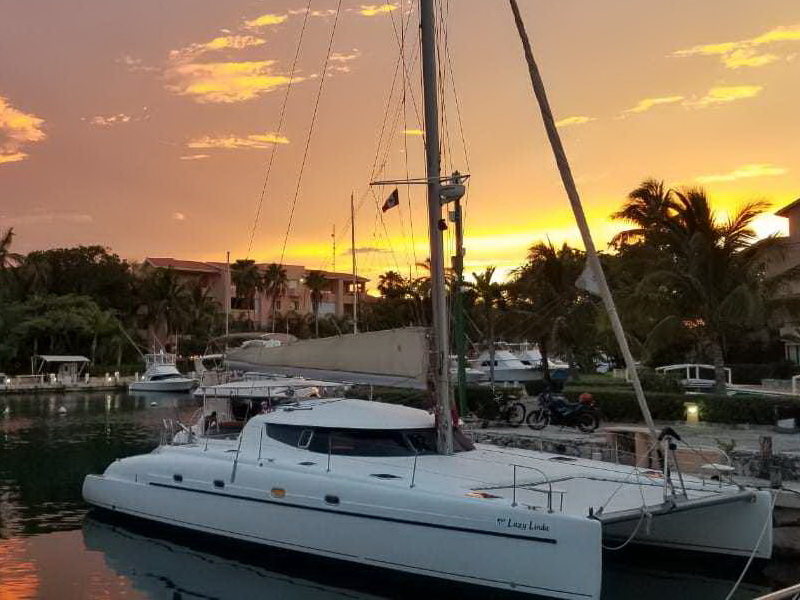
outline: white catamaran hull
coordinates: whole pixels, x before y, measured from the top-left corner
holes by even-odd
[[[427,494],[396,489],[392,496],[408,495],[406,506],[390,509],[368,501],[369,489],[351,489],[332,473],[316,478],[310,487],[308,475],[301,480],[278,468],[239,466],[234,485],[230,483],[230,471],[206,474],[202,481],[185,476],[179,484],[171,474],[151,474],[143,463],[141,472],[130,480],[107,475],[86,477],[83,490],[84,498],[94,505],[122,513],[193,530],[331,558],[437,578],[555,598],[596,599],[601,595],[601,523],[590,519],[534,512],[524,508],[494,507],[481,500],[464,499],[458,508]],[[265,486],[266,482],[282,486],[286,496],[277,499]],[[224,487],[216,487],[211,478],[215,476]],[[575,576],[574,564],[580,565],[580,577]],[[348,502],[348,497],[359,498],[360,502]]]

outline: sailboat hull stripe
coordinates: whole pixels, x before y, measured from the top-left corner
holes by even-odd
[[[489,531],[471,528],[425,522],[389,517],[358,513],[342,510],[336,510],[268,499],[192,488],[154,482],[148,482],[152,486],[207,495],[217,496],[265,504],[269,504],[304,510],[329,513],[359,518],[431,528],[497,537],[519,539],[534,542],[550,544],[557,544],[557,539]]]

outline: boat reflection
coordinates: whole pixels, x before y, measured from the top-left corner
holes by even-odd
[[[144,529],[127,522],[121,523],[93,513],[85,519],[83,527],[84,544],[88,550],[102,553],[107,566],[119,576],[126,578],[137,591],[154,600],[186,600],[190,599],[241,600],[271,598],[291,600],[317,600],[368,599],[377,597],[324,585],[295,576],[271,571],[256,561],[243,562],[241,555],[234,559],[200,550],[197,544],[183,545],[158,537],[152,537],[151,528]],[[359,577],[354,568],[346,576],[351,579]]]

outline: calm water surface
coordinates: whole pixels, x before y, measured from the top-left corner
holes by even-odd
[[[0,411],[8,404],[11,414],[0,418],[0,600],[52,599],[57,600],[86,599],[244,600],[259,598],[298,600],[315,600],[347,598],[426,598],[419,585],[385,584],[371,579],[366,586],[358,566],[341,565],[332,586],[330,576],[323,576],[312,566],[273,568],[254,557],[178,542],[153,531],[98,519],[81,500],[81,485],[85,474],[101,472],[114,459],[151,450],[157,445],[163,419],[177,416],[186,422],[198,406],[189,396],[140,395],[94,393],[66,395],[0,396]],[[610,563],[604,574],[604,600],[618,599],[683,600],[723,600],[732,586],[731,576],[670,573],[670,565],[655,561],[654,568]],[[736,598],[752,598],[765,588],[749,584]],[[68,413],[61,417],[56,410],[63,404]],[[580,576],[580,565],[575,565],[576,578]],[[492,598],[492,592],[484,592],[482,598]]]

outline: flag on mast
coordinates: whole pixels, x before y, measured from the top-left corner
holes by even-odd
[[[382,211],[385,212],[394,207],[399,205],[399,196],[398,189],[396,188],[385,201],[382,207]]]

